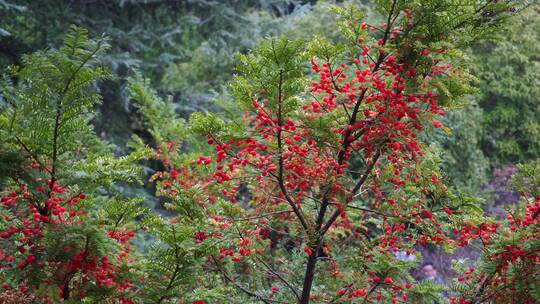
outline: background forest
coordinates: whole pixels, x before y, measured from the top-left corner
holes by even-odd
[[[93,102],[94,96],[85,91],[74,92],[88,99],[81,111],[94,111],[95,115],[87,119],[97,138],[87,135],[72,140],[96,143],[87,153],[94,153],[89,163],[77,162],[78,152],[65,156],[65,168],[70,167],[92,189],[119,202],[120,206],[109,206],[113,215],[121,209],[132,210],[131,217],[139,221],[146,210],[153,210],[167,218],[187,211],[167,208],[173,199],[163,196],[163,186],[155,183],[156,173],[169,170],[167,165],[142,147],[164,146],[172,137],[186,139],[186,146],[181,147],[193,159],[213,151],[184,134],[183,125],[194,112],[213,113],[224,119],[242,112],[232,104],[235,98],[230,85],[239,67],[239,58],[258,46],[265,38],[278,36],[306,41],[321,38],[337,43],[340,35],[338,28],[327,25],[338,22],[339,17],[328,9],[332,6],[345,7],[352,4],[365,12],[368,23],[381,24],[386,20],[375,8],[380,1],[364,0],[329,1],[263,0],[193,0],[175,1],[153,0],[91,0],[71,1],[49,0],[0,0],[0,64],[3,74],[11,66],[38,66],[42,59],[27,56],[32,53],[69,46],[65,37],[72,25],[86,29],[90,38],[107,37],[108,51],[96,51],[94,60],[104,67],[103,75],[88,74],[89,90],[101,96],[101,103]],[[503,210],[519,201],[519,191],[510,178],[518,171],[518,164],[535,164],[540,154],[540,6],[533,1],[509,18],[506,25],[483,40],[472,41],[462,55],[466,58],[471,75],[469,79],[475,88],[468,91],[441,120],[444,126],[443,130],[429,129],[421,135],[429,139],[429,148],[439,176],[453,191],[477,198],[486,214],[496,217],[505,217]],[[424,261],[434,265],[445,284],[457,276],[451,268],[451,257],[478,259],[479,251],[469,248],[449,254],[428,246],[420,251]],[[7,153],[10,149],[7,142],[0,145],[0,191],[7,191],[17,160]],[[14,77],[4,76],[0,93],[0,113],[7,110],[10,98],[18,94],[13,87]],[[196,302],[197,297],[211,299],[208,303],[223,303],[222,295],[227,293],[227,289],[201,291],[186,297],[186,303]],[[153,298],[156,303],[168,303],[167,293],[186,282],[176,282],[173,278],[170,285],[155,286]],[[156,227],[158,236],[151,234],[135,237],[134,245],[143,248],[146,243],[162,237],[165,243],[169,241],[165,232]],[[422,274],[417,266],[409,273],[420,280]],[[122,215],[116,220],[113,231],[125,221]],[[198,248],[202,257],[212,248]],[[30,71],[23,68],[19,77],[25,78]],[[98,222],[110,224],[104,215]],[[38,122],[25,128],[40,128]],[[196,264],[195,258],[183,262]],[[189,277],[192,270],[185,270],[185,276]],[[135,162],[139,165],[134,169],[130,162]],[[143,268],[153,266],[150,260]],[[155,221],[159,220],[146,218],[141,221]],[[104,199],[94,204],[106,204]],[[89,178],[94,173],[100,177]]]

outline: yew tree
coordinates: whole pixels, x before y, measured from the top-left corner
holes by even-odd
[[[368,22],[364,13],[353,7],[335,7],[341,37],[337,42],[316,37],[310,41],[293,41],[286,38],[267,39],[250,53],[238,56],[237,74],[230,88],[232,103],[222,102],[222,114],[194,113],[187,122],[177,116],[174,104],[161,98],[139,72],[130,79],[127,88],[145,125],[144,139],[133,135],[130,154],[121,156],[92,130],[93,109],[101,100],[96,84],[109,76],[100,64],[100,55],[108,49],[107,39],[90,40],[85,30],[73,26],[61,47],[26,55],[20,67],[11,67],[1,84],[0,107],[0,260],[1,301],[7,303],[378,303],[442,303],[444,291],[454,303],[508,302],[533,303],[538,294],[539,198],[536,164],[525,166],[514,181],[522,194],[522,205],[503,222],[484,216],[479,201],[447,187],[437,154],[429,149],[433,134],[451,132],[444,124],[446,113],[463,104],[465,96],[472,93],[475,80],[468,72],[468,61],[463,51],[471,42],[489,37],[520,7],[515,1],[471,0],[379,0],[375,4],[382,21]],[[462,262],[457,269],[460,274],[452,290],[429,281],[415,282],[409,271],[419,265],[422,247],[432,246],[449,251],[472,244],[482,246],[482,256],[476,266]],[[142,168],[152,171],[151,181],[163,210],[142,207],[147,196],[133,190],[133,182],[141,181]],[[145,139],[153,144],[152,151],[143,144]]]
[[[485,232],[487,238],[497,230],[494,226],[484,225],[481,208],[476,200],[455,193],[444,184],[444,175],[438,170],[437,159],[429,150],[430,133],[450,131],[441,123],[447,111],[463,103],[463,97],[473,92],[474,77],[469,74],[463,50],[470,42],[490,36],[515,9],[508,1],[400,1],[377,1],[378,12],[385,18],[382,24],[366,23],[364,14],[353,7],[335,8],[343,38],[337,44],[319,37],[307,42],[270,38],[249,54],[239,56],[238,73],[230,87],[235,105],[226,107],[231,115],[224,118],[211,114],[193,114],[189,122],[190,131],[204,137],[214,151],[196,156],[178,154],[170,145],[156,152],[168,170],[155,174],[161,194],[175,201],[171,209],[184,211],[174,222],[188,221],[190,210],[206,214],[207,220],[193,223],[200,230],[193,236],[198,244],[212,243],[220,250],[209,257],[207,269],[218,273],[224,282],[257,301],[286,303],[397,302],[429,303],[440,299],[442,287],[429,282],[414,283],[408,271],[418,263],[417,248],[429,244],[451,251],[459,246],[466,246],[479,235],[470,231]],[[401,254],[412,258],[397,259]]]
[[[481,256],[476,262],[460,261],[454,266],[460,275],[454,281],[454,288],[457,294],[449,298],[451,303],[536,303],[540,297],[540,271],[538,267],[540,260],[540,179],[538,175],[540,168],[539,160],[518,166],[518,171],[511,179],[512,189],[519,193],[519,203],[513,206],[509,204],[504,213],[504,219],[497,221],[486,218],[483,224],[476,227],[462,227],[462,234],[468,234],[480,240]]]
[[[110,47],[106,38],[90,39],[85,29],[73,26],[69,30],[60,48],[41,51],[24,56],[21,66],[10,66],[0,83],[0,168],[1,172],[0,197],[0,280],[1,284],[0,303],[78,303],[103,299],[113,302],[129,303],[128,295],[137,276],[131,272],[133,243],[127,242],[135,236],[133,219],[143,213],[142,200],[123,192],[124,185],[140,182],[142,170],[134,164],[148,155],[149,149],[140,149],[121,157],[114,154],[113,149],[97,137],[89,122],[94,118],[93,107],[102,100],[95,86],[97,82],[107,78],[108,74],[98,58]]]

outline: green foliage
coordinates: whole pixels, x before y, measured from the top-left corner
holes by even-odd
[[[211,107],[211,101],[230,78],[234,68],[234,52],[243,52],[255,46],[259,38],[279,32],[278,17],[289,14],[289,9],[301,6],[295,1],[238,0],[216,1],[166,1],[126,0],[72,2],[49,0],[42,1],[22,0],[15,5],[10,1],[2,1],[0,5],[0,33],[9,32],[9,36],[0,36],[0,66],[20,62],[22,55],[59,44],[67,27],[72,23],[87,28],[94,35],[106,33],[112,42],[113,47],[110,52],[101,56],[102,62],[111,69],[116,78],[99,85],[105,102],[99,109],[99,114],[93,122],[98,132],[122,147],[129,139],[129,135],[139,121],[132,111],[129,96],[122,83],[129,74],[128,69],[139,68],[157,89],[169,92],[184,113],[203,110]]]
[[[540,197],[540,176],[538,173],[540,169],[540,160],[536,159],[538,160],[527,163],[518,165],[518,173],[513,176],[511,180],[512,183],[520,193],[527,193],[531,196],[535,198]]]
[[[232,144],[248,139],[262,143],[268,139],[248,133],[254,122],[236,114],[256,108],[279,114],[279,125],[288,120],[301,120],[321,149],[339,148],[342,137],[335,126],[345,126],[350,118],[347,110],[311,119],[300,109],[318,101],[309,90],[309,60],[314,57],[327,63],[331,72],[360,55],[359,39],[373,46],[386,35],[380,24],[388,21],[409,29],[383,45],[384,52],[400,51],[398,59],[418,68],[420,77],[411,77],[406,87],[419,95],[432,91],[439,96],[440,105],[452,110],[442,121],[449,127],[429,130],[422,136],[424,159],[408,169],[419,181],[400,188],[385,184],[400,166],[384,159],[378,173],[366,175],[378,190],[362,189],[362,194],[350,200],[350,207],[363,211],[349,214],[349,221],[362,224],[353,233],[341,226],[333,227],[323,245],[330,255],[319,257],[311,301],[349,302],[354,300],[333,296],[347,282],[354,282],[346,288],[371,289],[373,275],[398,283],[414,281],[409,271],[419,263],[400,260],[389,251],[378,251],[387,227],[405,227],[408,239],[449,233],[465,224],[479,225],[496,223],[482,214],[482,201],[460,194],[464,190],[475,191],[484,182],[492,146],[496,147],[494,164],[535,158],[538,154],[537,90],[538,12],[532,5],[498,41],[475,47],[476,78],[467,71],[470,60],[462,48],[484,38],[491,38],[506,22],[511,2],[431,0],[393,1],[346,1],[335,7],[326,2],[296,7],[295,13],[287,17],[295,1],[157,1],[121,0],[98,2],[19,1],[17,5],[0,0],[0,63],[20,63],[22,67],[12,66],[0,84],[0,190],[2,198],[24,184],[30,192],[30,199],[0,206],[0,232],[25,223],[17,217],[21,207],[32,203],[39,211],[53,218],[47,206],[54,185],[63,185],[68,196],[89,195],[73,207],[73,221],[44,223],[38,246],[24,245],[40,261],[19,272],[15,267],[0,270],[0,277],[11,286],[22,284],[38,297],[47,295],[52,302],[83,303],[130,301],[138,303],[187,303],[203,299],[209,303],[259,303],[275,285],[281,289],[271,300],[286,303],[296,301],[288,291],[300,291],[306,266],[304,247],[312,247],[320,237],[276,216],[251,217],[257,206],[251,200],[265,190],[260,180],[245,175],[238,184],[216,185],[212,176],[222,164],[211,162],[195,166],[197,158],[214,153],[205,141]],[[130,282],[124,291],[94,281],[82,286],[83,272],[76,272],[67,282],[67,290],[86,292],[64,294],[61,264],[69,263],[81,251],[97,259],[108,256],[114,262],[117,285]],[[497,268],[490,256],[504,252],[508,246],[522,246],[526,252],[538,252],[540,244],[528,230],[519,231],[510,239],[507,234],[497,235],[476,268],[484,274],[493,274]],[[406,291],[409,303],[441,302],[442,286],[424,280]],[[517,189],[538,196],[538,164],[523,165],[513,181]],[[238,250],[247,230],[257,236],[251,239],[254,253],[234,262],[218,257],[222,249]],[[26,52],[56,44],[68,22],[86,25],[92,33],[105,32],[112,38],[89,39],[87,30],[72,25],[59,50],[52,48],[22,56]],[[385,202],[393,198],[404,211],[423,208],[442,221],[436,224],[421,218],[393,216],[396,207]],[[128,147],[113,146],[103,140],[118,124],[118,130],[134,129],[137,135],[121,131],[123,139],[131,138]],[[452,75],[425,78],[433,61],[453,64]],[[513,285],[519,293],[540,294],[538,284],[528,278]],[[1,238],[0,250],[13,251],[18,262],[26,257],[15,249],[23,242]],[[150,166],[161,169],[150,179],[157,187],[143,190],[142,181]],[[317,216],[318,201],[307,200],[301,213],[308,218]],[[352,176],[369,166],[365,159],[352,157]],[[454,289],[467,296],[477,297],[469,287],[458,282]],[[480,108],[468,105],[480,82]],[[393,297],[392,287],[383,284],[379,290],[385,300]],[[511,277],[528,268],[518,263],[508,269]],[[358,115],[364,119],[373,104],[360,104]],[[276,214],[290,213],[285,204],[271,207]],[[41,192],[33,189],[49,179],[51,189]],[[121,241],[125,233],[137,232],[133,241]],[[373,27],[371,34],[361,28],[365,18]],[[405,242],[400,249],[415,251],[414,242]],[[340,107],[347,96],[337,93],[336,99]],[[442,249],[452,253],[456,244],[445,244]],[[422,122],[429,125],[433,115],[419,117]],[[165,209],[148,208],[152,199]],[[281,38],[259,39],[269,34],[283,34]],[[270,151],[283,144],[267,141]],[[417,23],[409,26],[408,8]],[[455,187],[447,188],[439,181],[451,181]],[[481,129],[481,120],[489,128],[486,136]],[[385,20],[390,12],[397,12],[394,19]],[[367,216],[375,206],[377,216]],[[258,237],[267,227],[268,237]],[[119,77],[111,77],[106,65]],[[261,222],[250,231],[254,219]],[[310,192],[322,191],[312,186]],[[424,48],[429,54],[419,55]]]
[[[6,96],[13,107],[2,117],[2,129],[8,131],[7,139],[15,141],[24,146],[37,155],[47,155],[52,158],[61,157],[66,153],[74,150],[92,135],[88,125],[89,114],[92,109],[99,101],[99,97],[91,85],[97,81],[103,79],[106,75],[103,69],[95,66],[97,56],[108,48],[105,40],[89,41],[85,30],[74,27],[66,37],[63,47],[58,51],[44,51],[23,58],[24,69],[12,68],[13,77],[18,77],[22,83],[21,89]]]
[[[148,231],[155,239],[145,249],[145,258],[142,264],[142,269],[146,275],[145,281],[141,285],[141,289],[146,291],[141,302],[150,301],[157,303],[169,302],[180,297],[188,299],[202,293],[207,293],[209,299],[215,298],[219,293],[213,295],[207,291],[213,287],[219,290],[219,286],[210,284],[212,277],[208,276],[202,277],[204,273],[201,265],[205,262],[204,257],[209,255],[215,249],[211,243],[207,242],[200,245],[195,244],[193,236],[204,226],[204,219],[199,216],[184,217],[173,223],[158,216],[153,215],[144,217],[143,224],[149,227]]]
[[[148,80],[143,78],[139,72],[136,72],[134,77],[128,79],[128,90],[131,98],[135,101],[135,105],[142,116],[144,125],[143,128],[149,132],[158,145],[162,145],[173,140],[181,140],[185,138],[184,132],[184,122],[178,116],[175,111],[175,106],[169,98],[165,101],[158,96],[155,90],[152,89]]]
[[[218,136],[226,134],[226,127],[225,122],[221,119],[212,114],[205,115],[196,111],[195,113],[191,114],[189,121],[190,126],[190,130],[196,134],[204,135],[205,134],[210,133]]]
[[[2,166],[10,169],[2,172],[3,176],[2,193],[21,191],[21,197],[14,203],[16,207],[6,204],[0,208],[2,232],[15,227],[25,228],[24,236],[15,242],[5,235],[0,243],[3,254],[12,254],[19,264],[19,269],[15,262],[2,269],[1,275],[6,286],[26,286],[24,292],[34,296],[37,301],[45,296],[54,302],[65,300],[113,298],[120,298],[120,293],[102,282],[100,278],[90,275],[91,284],[81,284],[79,280],[89,280],[84,271],[74,266],[74,271],[70,268],[78,256],[106,268],[104,261],[109,257],[113,267],[118,267],[115,280],[132,280],[126,259],[115,259],[125,248],[116,238],[127,230],[136,228],[132,221],[146,211],[141,207],[142,199],[127,199],[125,193],[112,196],[121,190],[121,185],[141,181],[141,172],[136,163],[150,154],[144,147],[124,156],[115,156],[109,147],[95,135],[89,122],[93,117],[93,109],[101,101],[95,84],[109,75],[100,65],[99,55],[109,47],[105,39],[90,40],[86,30],[73,26],[66,35],[62,48],[38,52],[24,56],[22,67],[11,66],[9,70],[15,83],[4,82],[0,94],[7,105],[0,110],[0,135],[5,139],[2,143]],[[21,268],[26,255],[36,260]],[[34,209],[33,230],[28,229],[32,215]],[[52,209],[55,201],[61,209]]]
[[[295,95],[299,94],[303,89],[305,84],[302,80],[303,73],[303,65],[306,58],[302,56],[303,44],[301,41],[292,41],[285,38],[279,39],[269,39],[262,42],[255,51],[248,55],[238,55],[238,59],[240,64],[237,68],[238,75],[235,78],[232,84],[232,93],[236,101],[246,109],[250,107],[252,102],[260,96],[266,96],[265,100],[260,100],[264,105],[273,109],[277,108],[279,103],[283,103],[285,113],[289,112],[291,108],[295,106]]]
[[[15,12],[19,13],[23,12],[26,8],[23,6],[11,3],[4,0],[0,0],[0,10],[5,11],[11,12],[15,11]],[[5,29],[1,27],[0,28],[0,36],[10,36],[11,34],[10,32]]]
[[[510,162],[519,162],[532,160],[538,157],[540,150],[539,99],[540,92],[537,84],[540,82],[540,63],[538,59],[540,34],[540,27],[539,8],[538,4],[532,4],[518,16],[513,19],[510,27],[503,33],[496,36],[497,41],[482,44],[473,49],[476,66],[476,73],[481,80],[479,105],[484,109],[483,127],[486,129],[482,144],[483,151],[492,160],[492,166],[497,166]]]
[[[451,184],[462,191],[467,191],[471,193],[475,193],[486,183],[489,166],[489,161],[480,148],[483,134],[481,127],[483,111],[476,105],[470,104],[449,113],[445,118],[444,123],[450,127],[450,135],[434,134],[436,142],[440,149],[441,166]]]
[[[304,115],[298,110],[304,104],[309,104],[311,96],[306,91],[306,69],[304,62],[313,56],[322,59],[332,69],[346,58],[356,55],[355,45],[359,38],[368,39],[367,35],[360,31],[358,21],[363,14],[353,9],[335,9],[341,15],[340,24],[344,38],[333,40],[317,36],[308,43],[283,38],[264,40],[258,48],[248,55],[238,55],[240,64],[231,86],[231,93],[238,108],[252,112],[254,108],[261,112],[279,113],[276,121],[301,119]],[[506,5],[494,5],[482,6],[482,2],[463,2],[459,7],[450,1],[420,1],[401,3],[394,9],[391,1],[381,1],[379,6],[383,13],[411,8],[414,14],[420,14],[417,26],[412,27],[409,35],[399,36],[385,47],[385,52],[399,50],[400,59],[416,66],[422,74],[429,74],[432,60],[448,62],[454,66],[454,77],[427,78],[424,82],[410,85],[423,93],[433,89],[441,98],[442,105],[454,108],[464,104],[468,95],[473,93],[472,86],[476,79],[469,74],[465,63],[468,58],[458,49],[479,38],[489,36],[504,20]],[[340,248],[335,238],[346,233],[336,228],[330,240],[337,243],[329,245],[340,265],[346,265],[343,271],[349,279],[355,279],[359,288],[368,286],[366,271],[371,271],[383,278],[392,278],[395,282],[411,280],[408,271],[414,264],[397,261],[394,256],[373,250],[379,245],[376,236],[382,234],[384,225],[406,225],[409,236],[429,235],[440,229],[448,233],[467,222],[474,224],[486,223],[478,200],[455,194],[443,187],[434,186],[438,183],[429,181],[442,176],[437,167],[437,160],[429,159],[420,163],[414,172],[422,181],[422,187],[410,186],[399,189],[384,188],[381,195],[398,200],[402,208],[414,208],[420,200],[435,214],[445,219],[444,224],[434,225],[428,222],[414,223],[409,220],[397,218],[383,219],[371,218],[366,224],[373,239],[365,244],[353,243],[350,250]],[[207,136],[218,142],[226,142],[231,139],[244,139],[249,135],[242,129],[231,130],[231,125],[237,124],[238,120],[225,120],[214,114],[193,114],[189,121],[191,131]],[[277,262],[272,266],[285,270],[293,288],[301,284],[302,278],[294,274],[304,270],[305,264],[297,260],[301,257],[297,248],[288,250],[277,245],[272,254],[262,258]],[[336,145],[341,137],[332,132],[332,126],[346,124],[346,112],[302,122],[322,142]],[[253,275],[260,261],[255,257],[244,260],[241,269],[252,275],[243,275],[237,272],[237,288],[253,298],[259,298],[265,285],[262,278]],[[175,188],[172,195],[165,193],[174,203],[168,204],[169,208],[183,214],[196,205],[189,199],[200,189],[209,194],[221,188],[206,185],[186,191]],[[441,286],[426,282],[412,289],[410,294],[414,301],[428,303],[440,299]],[[315,280],[313,290],[318,300],[329,300],[328,290],[337,290],[343,281],[327,276],[317,276]],[[238,216],[237,206],[229,206],[219,201],[219,207],[204,211],[216,215]],[[381,168],[380,177],[381,182],[395,175],[396,167],[389,163]],[[442,159],[456,163],[458,158],[477,152],[454,149],[451,157]],[[317,215],[311,211],[317,209],[317,204],[307,200],[301,214],[307,217]],[[290,226],[284,234],[294,239],[301,238],[302,229]],[[301,243],[295,241],[294,247],[312,246],[315,237],[309,234]],[[248,179],[241,184],[249,190],[256,192],[260,186]],[[365,200],[360,199],[351,201],[352,207],[367,208]],[[232,223],[242,238],[242,232],[248,224]],[[223,273],[238,271],[238,267],[223,265]],[[209,198],[201,193],[193,198],[200,204]],[[378,211],[390,213],[395,207],[378,206]],[[480,18],[483,10],[490,10],[492,17]],[[473,174],[482,173],[485,167],[481,162]],[[250,205],[249,198],[245,202],[245,209],[250,210],[259,206]],[[429,49],[432,54],[419,56],[420,49]],[[371,109],[372,105],[361,105],[359,113]],[[464,127],[458,126],[456,133],[462,138],[468,135],[459,132]],[[331,266],[323,264],[317,271],[327,271]],[[362,216],[350,216],[353,222],[362,221]],[[252,121],[243,122],[245,129],[251,128]],[[253,293],[245,292],[242,286],[250,286]],[[369,43],[375,44],[378,34],[374,34]],[[276,149],[276,143],[268,142],[269,149]],[[292,301],[284,295],[279,295],[279,300]],[[428,158],[433,157],[428,148],[424,147]],[[421,119],[430,123],[431,116],[427,115]],[[189,167],[192,160],[186,159],[183,165]],[[386,289],[382,289],[385,297],[392,294]],[[165,179],[159,186],[166,186],[170,180]],[[278,223],[272,223],[272,228],[281,228]],[[403,16],[399,21],[405,24],[407,19]],[[315,193],[320,189],[314,187],[309,190]],[[457,178],[458,167],[451,178]],[[478,186],[478,182],[469,186],[473,188]],[[460,119],[453,116],[449,121]],[[467,164],[458,164],[468,169]],[[262,137],[253,139],[263,141]],[[448,246],[449,251],[455,248]]]

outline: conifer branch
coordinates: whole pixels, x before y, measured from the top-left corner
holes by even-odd
[[[56,110],[53,134],[51,171],[50,175],[51,175],[49,191],[49,198],[57,180],[57,169],[58,147],[59,134],[63,112],[63,103],[66,95],[72,83],[75,79],[77,75],[84,66],[101,50],[102,46],[103,40],[99,40],[95,48],[77,67],[71,74],[58,98],[56,105]],[[73,53],[76,51],[74,46]]]
[[[286,188],[284,184],[284,175],[283,177],[284,169],[283,151],[282,144],[283,112],[282,104],[283,100],[282,92],[283,76],[283,70],[280,70],[279,74],[278,91],[277,103],[278,107],[277,114],[278,125],[277,134],[278,156],[279,154],[278,167],[278,173],[277,180],[281,191],[297,217],[305,231],[309,234],[310,229],[303,215],[299,209],[296,204],[290,197]]]

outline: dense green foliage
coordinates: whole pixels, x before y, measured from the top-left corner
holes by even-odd
[[[115,76],[100,85],[104,101],[94,122],[100,135],[113,141],[121,150],[133,131],[144,136],[144,128],[134,111],[125,87],[125,80],[132,68],[139,68],[158,90],[171,95],[178,111],[185,114],[195,111],[217,110],[210,102],[215,98],[226,99],[225,84],[231,77],[234,67],[234,53],[254,47],[259,39],[267,35],[284,34],[291,38],[308,39],[316,34],[335,40],[339,32],[327,25],[336,22],[335,15],[328,12],[329,3],[323,2],[313,5],[282,1],[188,1],[184,2],[150,1],[115,1],[102,2],[34,1],[1,1],[0,6],[0,64],[4,65],[20,62],[23,54],[59,44],[68,25],[75,24],[88,28],[92,34],[106,33],[110,38],[113,49],[101,57]],[[533,4],[517,17],[511,20],[511,26],[505,31],[491,37],[494,41],[473,46],[470,53],[476,63],[474,73],[479,79],[480,89],[462,109],[450,114],[449,119],[456,117],[452,136],[439,139],[444,151],[441,156],[446,170],[454,182],[475,191],[487,180],[489,171],[493,168],[511,162],[528,161],[538,155],[538,99],[535,90],[537,80],[538,4]],[[352,1],[369,11],[371,2]],[[368,18],[382,22],[376,14],[371,12]]]
[[[540,7],[537,3],[524,10],[519,18],[515,18],[508,30],[497,36],[497,41],[480,45],[475,50],[473,55],[477,66],[477,75],[480,81],[480,88],[479,105],[484,110],[482,127],[485,133],[481,147],[486,156],[490,158],[493,166],[508,163],[513,163],[532,160],[538,157],[540,150],[540,109],[539,105],[540,59],[538,55],[540,51]]]
[[[116,76],[101,85],[103,98],[96,124],[98,134],[123,145],[133,130],[139,131],[137,124],[138,119],[133,113],[125,87],[125,79],[132,68],[140,68],[158,87],[172,95],[183,111],[203,110],[209,108],[211,100],[230,77],[233,70],[233,53],[254,47],[259,39],[279,32],[276,16],[283,16],[296,6],[294,2],[282,1],[235,0],[227,1],[149,1],[143,0],[83,1],[18,1],[16,6],[9,0],[0,3],[0,49],[0,66],[19,62],[23,54],[58,45],[62,39],[66,28],[73,24],[87,28],[93,36],[106,33],[110,40],[112,49],[100,58]]]
[[[130,220],[141,213],[130,207],[141,205],[141,199],[124,197],[119,186],[125,183],[140,183],[142,170],[133,164],[148,155],[149,150],[143,149],[122,157],[116,157],[105,143],[98,139],[89,123],[93,116],[93,107],[100,102],[100,96],[95,89],[95,83],[109,76],[99,63],[98,54],[107,51],[109,45],[105,39],[89,40],[85,30],[73,27],[66,36],[62,47],[58,50],[40,51],[23,57],[21,67],[12,67],[10,76],[16,79],[15,83],[3,82],[2,95],[6,104],[0,113],[0,133],[3,139],[1,150],[21,158],[15,163],[11,163],[12,172],[2,172],[2,177],[7,185],[6,189],[12,189],[2,211],[2,231],[10,231],[3,235],[2,257],[18,266],[19,271],[3,270],[2,275],[5,286],[27,286],[36,292],[28,293],[21,289],[14,293],[7,291],[2,301],[10,301],[10,297],[22,296],[30,303],[47,297],[54,302],[59,302],[61,294],[65,299],[81,296],[83,291],[91,297],[99,298],[105,295],[115,298],[115,292],[102,282],[111,278],[107,271],[115,271],[116,281],[128,280],[129,274],[124,272],[127,261],[115,260],[124,248],[112,238],[107,238],[107,232],[126,229],[134,226]],[[100,259],[105,266],[107,257],[111,259],[108,269],[104,267],[104,278],[96,274],[85,278],[85,282],[75,283],[82,279],[78,267],[87,267],[87,274],[97,271],[89,265],[84,266],[84,261],[95,263]],[[8,240],[17,229],[24,229],[24,236],[15,241]],[[77,254],[82,257],[82,265],[76,266],[74,258]],[[81,294],[71,294],[71,284],[78,287]],[[30,262],[37,259],[41,262],[37,265]],[[118,219],[119,214],[124,214],[123,219]]]
[[[131,184],[140,184],[143,178],[142,169],[136,162],[151,156],[151,151],[135,139],[131,145],[133,152],[121,157],[114,155],[111,148],[95,135],[89,122],[93,116],[93,106],[101,101],[95,87],[97,81],[107,76],[99,62],[97,54],[106,51],[109,45],[105,39],[89,40],[85,29],[71,27],[60,49],[34,53],[24,57],[20,68],[12,68],[11,76],[17,79],[16,83],[3,82],[2,95],[6,104],[0,113],[0,133],[5,140],[2,144],[3,157],[20,157],[15,161],[2,163],[10,171],[2,171],[3,190],[12,189],[2,200],[1,218],[2,240],[0,255],[5,264],[1,272],[3,293],[0,298],[2,303],[57,303],[63,300],[69,303],[121,302],[126,303],[160,303],[180,294],[191,293],[183,299],[198,298],[213,299],[215,293],[204,288],[215,284],[202,285],[192,278],[202,275],[203,258],[213,246],[206,243],[198,247],[192,237],[202,222],[202,214],[189,213],[191,221],[183,225],[172,225],[169,219],[163,218],[144,207],[142,198],[129,197],[124,189]],[[151,117],[167,115],[167,110],[152,93],[146,103],[141,99],[141,110]],[[139,232],[138,248],[132,252],[133,246],[129,240],[135,237],[135,232]],[[147,95],[133,86],[132,93],[142,97]],[[227,289],[217,287],[222,293]],[[24,237],[15,238],[20,232]],[[157,106],[160,112],[152,112]]]
[[[0,0],[0,219],[0,278],[2,303],[309,303],[390,302],[534,303],[540,293],[538,265],[540,196],[538,188],[540,127],[540,6],[517,1],[463,0],[292,1],[278,0],[177,1],[144,0],[58,1]],[[458,246],[479,252],[478,261],[462,260],[455,262],[456,279],[449,288],[430,281],[418,281],[411,275],[428,245],[451,254]],[[518,172],[504,188],[485,188],[493,168],[520,163]],[[501,215],[484,214],[482,197],[490,203],[492,191],[515,191],[521,200],[496,205]],[[397,258],[405,252],[413,259]]]

